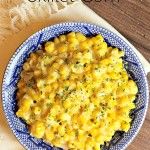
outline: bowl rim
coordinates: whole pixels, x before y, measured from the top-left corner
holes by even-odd
[[[25,142],[23,142],[21,138],[19,138],[18,134],[17,134],[15,129],[12,127],[12,123],[9,118],[9,113],[7,112],[7,108],[5,104],[4,88],[6,77],[10,68],[11,63],[17,55],[25,45],[25,44],[33,38],[37,36],[40,33],[45,31],[43,30],[46,30],[57,27],[61,26],[70,25],[68,26],[79,25],[84,25],[91,26],[95,28],[100,28],[106,31],[107,31],[119,39],[128,46],[133,53],[134,55],[134,57],[136,57],[139,64],[140,64],[144,77],[143,75],[146,85],[145,84],[146,90],[146,96],[144,113],[140,123],[137,129],[133,134],[133,136],[129,139],[127,143],[125,143],[122,147],[123,150],[127,148],[135,138],[139,132],[144,122],[148,108],[149,102],[149,88],[148,83],[147,76],[145,72],[144,68],[138,56],[137,55],[130,46],[129,44],[124,41],[124,39],[112,31],[99,25],[97,25],[92,23],[84,22],[72,21],[70,22],[62,22],[50,25],[42,28],[31,35],[24,40],[16,49],[13,53],[8,62],[4,70],[4,72],[2,80],[2,93],[1,91],[2,105],[3,111],[5,115],[7,122],[11,130],[11,131],[14,135],[18,141],[24,148],[29,149],[31,148],[27,146]]]

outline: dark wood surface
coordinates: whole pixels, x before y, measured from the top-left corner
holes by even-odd
[[[150,0],[118,0],[108,0],[104,1],[106,0],[97,0],[102,2],[97,2],[94,0],[85,0],[88,1],[92,1],[90,2],[83,2],[87,5],[99,15],[109,22],[112,26],[113,26],[123,35],[144,55],[146,59],[150,62]],[[127,149],[130,150],[150,150],[150,109],[148,109],[147,115],[144,123],[138,135],[135,139],[130,145]],[[150,84],[150,72],[148,75],[148,80]]]

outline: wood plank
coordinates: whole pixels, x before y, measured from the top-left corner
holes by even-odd
[[[93,1],[90,3],[86,3],[89,7],[93,9],[94,11],[105,19],[111,24],[124,35],[129,39],[132,39],[134,42],[142,44],[143,47],[147,49],[150,49],[150,25],[150,11],[149,7],[143,4],[144,2],[140,4],[134,2],[137,0],[131,0],[133,1],[127,0],[120,0],[120,2],[119,3],[103,2],[103,1],[98,3]],[[150,6],[150,2],[149,0],[149,4]]]

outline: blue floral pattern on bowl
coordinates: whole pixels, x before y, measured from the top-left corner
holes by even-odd
[[[103,149],[108,150],[120,150],[125,149],[137,134],[143,123],[146,113],[148,105],[149,94],[148,89],[148,85],[145,73],[142,65],[139,59],[129,46],[119,37],[115,34],[108,30],[98,26],[86,23],[79,23],[71,22],[69,23],[63,23],[44,28],[27,39],[16,51],[9,62],[4,75],[2,87],[2,98],[4,111],[10,127],[15,135],[19,141],[26,149],[31,150],[53,150],[59,148],[52,147],[48,144],[42,140],[37,139],[31,136],[28,131],[27,126],[24,121],[16,117],[15,113],[17,109],[16,100],[16,85],[20,77],[20,73],[22,69],[23,64],[26,60],[30,53],[38,49],[42,43],[46,41],[51,40],[55,37],[72,31],[77,32],[81,32],[88,36],[95,35],[100,33],[111,46],[114,46],[125,51],[125,56],[124,61],[128,63],[128,70],[130,74],[134,79],[138,85],[139,91],[136,101],[136,109],[130,114],[133,120],[131,129],[127,133],[117,132],[113,138],[108,145],[103,146]]]

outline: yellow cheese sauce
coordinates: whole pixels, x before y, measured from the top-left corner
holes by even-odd
[[[18,83],[17,100],[19,108],[16,115],[24,120],[29,126],[29,130],[32,136],[43,139],[51,145],[54,146],[72,150],[99,150],[101,145],[111,140],[116,131],[123,131],[127,132],[130,128],[131,120],[129,116],[130,111],[135,108],[134,100],[138,91],[137,85],[133,80],[129,78],[127,72],[124,67],[122,57],[124,56],[124,52],[116,48],[109,47],[102,36],[98,35],[93,37],[87,37],[81,33],[70,32],[69,34],[60,36],[51,41],[46,42],[43,48],[31,54],[23,66],[23,69],[21,73],[21,77]]]

